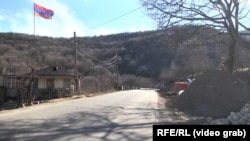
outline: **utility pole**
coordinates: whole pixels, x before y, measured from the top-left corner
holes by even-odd
[[[121,60],[121,58],[120,55],[117,61],[117,90],[122,90],[122,86],[120,86],[119,81],[119,63]]]
[[[76,79],[75,77],[76,88],[77,94],[79,90],[79,83],[78,74],[77,61],[77,47],[76,38],[76,34],[74,31],[74,41],[75,55],[75,67]]]

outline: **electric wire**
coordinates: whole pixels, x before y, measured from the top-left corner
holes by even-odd
[[[117,54],[116,57],[113,57],[112,60],[108,61],[104,61],[106,62],[98,60],[97,60],[91,57],[91,61],[96,65],[102,66],[102,67],[106,68],[110,68],[114,66],[118,63],[120,59],[119,58],[121,57],[117,57]],[[90,57],[89,54],[88,57]]]
[[[102,24],[97,25],[90,28],[79,33],[83,33],[88,32],[92,30],[96,29],[110,23],[115,21],[119,19],[132,13],[142,8],[144,6],[139,6],[141,7],[138,7],[121,15],[112,19],[102,23]]]
[[[84,54],[91,59],[92,63],[96,64],[94,65],[99,65],[105,68],[109,68],[114,66],[119,63],[120,59],[121,59],[117,54],[111,58],[104,58],[100,56],[94,55],[96,56],[92,55],[91,55],[85,51],[84,50]],[[88,29],[83,31],[84,32],[88,32],[90,31],[98,28],[105,25],[117,20],[134,12],[142,8],[144,6],[139,6],[141,7],[138,7],[121,15],[117,17],[107,21],[103,23]],[[82,33],[81,31],[80,34]]]
[[[105,68],[110,68],[114,66],[118,63],[119,63],[120,59],[120,58],[116,53],[113,57],[109,58],[105,58],[105,59],[102,57],[95,55],[90,55],[89,53],[85,52],[84,53],[87,57],[91,59],[91,61],[93,64],[101,66]],[[101,58],[103,59],[98,59]]]

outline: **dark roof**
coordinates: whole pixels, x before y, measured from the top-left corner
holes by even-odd
[[[17,75],[4,75],[2,76],[7,77],[12,78],[10,77],[15,78],[19,76]]]
[[[35,71],[35,74],[38,76],[75,76],[75,74],[64,69],[60,67],[56,67],[58,66],[54,67],[48,67]]]

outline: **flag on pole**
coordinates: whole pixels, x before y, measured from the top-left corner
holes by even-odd
[[[53,14],[54,16],[54,11],[50,9],[48,9],[35,3],[34,4],[34,15],[37,16],[47,19],[52,19]]]

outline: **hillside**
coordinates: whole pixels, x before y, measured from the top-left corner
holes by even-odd
[[[78,72],[82,74],[86,79],[90,79],[99,85],[100,81],[106,78],[114,83],[114,79],[117,75],[117,62],[120,76],[119,82],[131,87],[142,85],[151,86],[157,82],[165,82],[172,79],[180,78],[186,75],[200,72],[204,70],[213,69],[218,69],[222,59],[227,57],[226,36],[219,34],[216,30],[208,28],[196,26],[180,26],[165,30],[130,33],[123,33],[105,36],[91,37],[78,37],[76,39],[78,50],[77,54],[78,58]],[[56,65],[61,66],[69,70],[74,71],[74,56],[75,52],[73,44],[73,38],[56,38],[35,36],[16,33],[0,33],[0,55],[1,53],[0,71],[1,75],[10,74],[21,74],[29,72],[33,68],[38,69],[48,65]],[[120,58],[119,63],[117,58]]]

